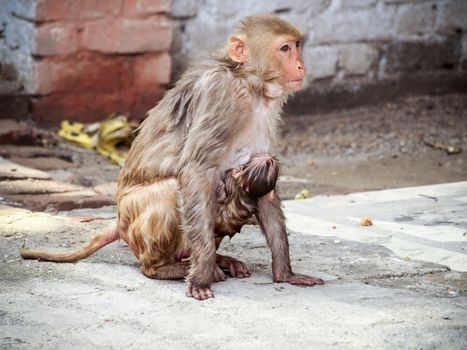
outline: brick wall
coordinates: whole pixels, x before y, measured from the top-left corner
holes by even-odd
[[[2,0],[2,13],[6,21],[0,55],[3,66],[19,73],[17,77],[17,90],[8,94],[28,97],[29,111],[36,122],[42,125],[56,125],[60,120],[67,118],[85,121],[100,120],[112,112],[122,112],[141,119],[147,110],[156,104],[169,83],[171,59],[169,53],[172,37],[172,31],[168,16],[171,6],[171,0],[22,0],[16,1]],[[25,24],[29,31],[17,40],[24,57],[19,56],[7,41],[12,41],[12,34]]]
[[[293,106],[296,112],[306,112],[344,107],[393,98],[399,95],[414,93],[430,93],[467,90],[467,0],[286,0],[255,1],[251,0],[223,1],[210,0],[173,0],[172,16],[175,25],[172,49],[173,69],[173,78],[177,77],[190,60],[197,60],[209,50],[223,45],[228,34],[243,16],[259,13],[276,13],[300,27],[308,35],[304,48],[304,59],[309,71],[308,87],[287,105]]]
[[[333,108],[339,108],[388,99],[402,94],[467,91],[467,0],[271,0],[265,1],[243,0],[228,1],[208,0],[0,0],[0,117],[31,118],[42,125],[56,125],[64,118],[87,121],[100,120],[112,112],[122,112],[139,119],[157,102],[171,81],[175,80],[191,60],[195,61],[212,49],[223,45],[227,36],[242,17],[257,13],[276,13],[303,29],[308,38],[304,48],[304,58],[309,69],[309,85],[288,104],[300,113]]]

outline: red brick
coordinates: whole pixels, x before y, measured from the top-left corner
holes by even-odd
[[[76,19],[80,9],[81,1],[71,0],[37,0],[36,7],[36,21],[51,21],[65,19]]]
[[[105,17],[115,17],[119,15],[121,11],[122,0],[80,0],[81,6],[78,15],[80,19],[93,19]]]
[[[83,48],[90,50],[108,53],[133,53],[156,52],[167,51],[170,47],[172,36],[171,24],[165,16],[154,16],[143,19],[104,19],[85,23],[82,38],[82,44]]]
[[[48,94],[54,92],[83,92],[87,91],[112,92],[118,91],[120,87],[120,82],[125,79],[129,79],[131,75],[131,66],[128,58],[111,56],[103,56],[90,53],[82,53],[62,59],[45,59],[37,63],[36,67],[38,84],[36,94]]]
[[[157,84],[153,84],[150,86],[140,87],[133,85],[121,90],[120,101],[121,102],[119,111],[127,115],[132,119],[141,120],[145,118],[148,110],[155,106],[165,92],[165,88],[160,86]]]
[[[172,0],[124,0],[124,7],[123,14],[129,16],[145,16],[162,13],[169,13],[171,9],[172,4]]]
[[[120,14],[120,12],[122,5],[122,0],[37,0],[36,15],[36,20],[39,21],[74,20],[79,19],[93,19],[105,17],[114,17]]]
[[[35,121],[38,125],[47,127],[54,126],[58,126],[63,119],[67,119],[86,122],[91,122],[103,120],[111,113],[116,112],[124,113],[133,119],[140,120],[144,119],[148,110],[155,106],[161,98],[166,89],[155,84],[142,90],[132,89],[123,89],[118,93],[101,93],[97,91],[83,93],[53,94],[37,98],[33,102],[33,109],[32,113]]]
[[[31,125],[13,120],[9,119],[0,119],[0,144],[12,144],[31,145],[36,143],[36,140],[34,136],[34,131]]]
[[[167,85],[170,80],[170,73],[171,61],[170,56],[167,52],[162,54],[154,56],[144,55],[146,56],[139,57],[135,60],[134,69],[134,82],[137,89],[145,88],[150,86]]]
[[[147,116],[147,112],[152,108],[159,102],[163,95],[166,89],[157,85],[154,85],[141,90],[134,90],[132,103],[130,107],[129,114],[132,118],[141,121]]]
[[[72,23],[62,22],[56,22],[52,23],[47,23],[39,26],[36,33],[36,47],[34,52],[35,54],[44,56],[49,55],[68,55],[76,52],[78,48],[78,29],[76,25]]]
[[[58,126],[63,119],[67,119],[86,122],[100,121],[106,118],[111,113],[125,110],[119,93],[103,93],[93,90],[93,91],[81,93],[53,94],[37,98],[33,102],[33,116],[36,123],[41,126]]]

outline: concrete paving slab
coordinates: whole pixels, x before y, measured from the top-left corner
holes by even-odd
[[[47,148],[39,146],[18,145],[4,144],[0,144],[0,156],[7,158],[15,157],[24,158],[47,157],[53,157],[57,156],[67,159],[71,160],[71,157],[69,153],[56,148]]]
[[[75,168],[79,167],[79,165],[69,161],[60,158],[54,157],[10,157],[11,161],[24,166],[29,167],[40,170],[45,171],[60,169],[68,169]]]
[[[217,298],[201,302],[184,297],[184,281],[165,281],[151,280],[143,276],[129,248],[124,243],[113,243],[85,260],[72,265],[20,260],[18,249],[25,243],[30,247],[49,247],[55,249],[77,247],[114,222],[113,207],[76,210],[56,216],[7,207],[0,207],[0,242],[0,349],[150,349],[159,348],[182,349],[262,349],[467,349],[467,272],[450,272],[446,266],[421,260],[422,254],[407,259],[396,255],[386,245],[396,238],[408,244],[412,254],[412,244],[440,249],[444,254],[454,251],[461,255],[464,242],[454,241],[456,231],[449,231],[446,239],[442,234],[445,228],[459,228],[466,217],[462,214],[453,219],[451,211],[461,212],[465,206],[463,184],[450,184],[445,187],[411,189],[401,193],[402,203],[389,191],[330,197],[319,197],[302,201],[284,202],[290,230],[289,241],[294,271],[321,277],[326,281],[326,285],[308,288],[272,283],[270,251],[256,227],[248,226],[232,239],[222,242],[220,252],[241,259],[251,268],[252,276],[247,279],[229,279],[213,286]],[[433,223],[428,228],[442,226],[441,232],[432,232],[425,238],[420,230],[409,230],[407,224],[424,227],[423,223]],[[71,219],[75,216],[93,215],[104,219],[81,223]],[[371,216],[375,223],[370,227],[360,227],[357,220],[362,216]],[[405,230],[396,236],[389,224],[402,224]],[[422,197],[418,193],[438,199]]]
[[[18,180],[5,180],[0,182],[0,195],[30,194],[42,194],[53,193],[74,192],[82,190],[86,190],[84,187],[75,185],[68,183],[49,180],[27,179],[20,179]]]
[[[110,205],[114,203],[114,199],[108,196],[99,194],[91,189],[85,189],[77,191],[60,193],[44,194],[9,195],[5,197],[8,202],[15,203],[23,207],[36,211],[61,211],[70,210],[78,208],[97,208]]]
[[[198,303],[182,294],[183,283],[179,281],[153,281],[134,271],[134,267],[85,262],[74,265],[50,265],[33,263],[12,265],[17,272],[3,274],[0,330],[2,337],[0,344],[1,349],[159,349],[360,349],[460,349],[466,344],[467,315],[465,300],[437,299],[420,296],[411,292],[370,286],[357,283],[343,284],[329,284],[319,288],[302,288],[271,283],[269,275],[257,273],[247,280],[230,280],[216,285],[217,298]]]
[[[359,193],[340,196],[321,196],[298,201],[284,201],[284,208],[288,221],[288,228],[306,234],[335,237],[342,239],[381,245],[388,248],[402,258],[420,260],[445,265],[454,270],[467,272],[467,193],[467,182],[454,183]],[[362,217],[371,217],[375,225],[362,227],[359,222]]]
[[[51,179],[51,177],[48,173],[35,169],[23,166],[7,160],[1,157],[0,158],[0,180],[7,179],[25,179],[29,178],[34,179]]]
[[[107,182],[105,183],[94,187],[94,190],[98,193],[105,195],[110,196],[113,198],[114,198],[117,191],[117,182],[115,181],[111,181],[113,182]]]

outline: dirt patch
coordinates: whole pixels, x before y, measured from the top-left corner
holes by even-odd
[[[309,189],[312,196],[319,194],[339,194],[351,192],[459,181],[467,179],[467,95],[455,94],[451,95],[410,97],[397,101],[377,106],[364,107],[323,114],[286,117],[280,138],[275,148],[282,162],[282,174],[294,177],[301,181],[282,181],[280,185],[283,198],[292,198],[296,192],[304,188]],[[450,155],[445,151],[428,146],[426,141],[440,143],[461,148],[461,153]]]
[[[362,191],[460,181],[467,179],[467,94],[451,94],[450,95],[410,97],[389,103],[327,113],[297,116],[285,116],[280,135],[273,149],[281,161],[281,175],[279,188],[283,199],[294,198],[297,193],[305,189],[313,196],[321,194],[330,195]],[[58,154],[67,154],[67,161],[72,161],[77,168],[58,167],[47,171],[54,179],[86,187],[92,187],[116,181],[119,167],[97,153],[74,146],[41,131],[47,141],[45,145]],[[449,155],[446,151],[428,146],[427,141],[453,146],[462,150],[459,154]],[[28,129],[34,138],[39,133]],[[2,154],[7,159],[9,154]]]

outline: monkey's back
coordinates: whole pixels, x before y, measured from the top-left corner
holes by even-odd
[[[184,167],[195,164],[207,171],[221,168],[226,159],[234,139],[245,127],[247,120],[252,114],[250,97],[247,92],[248,84],[244,81],[235,78],[229,68],[219,63],[214,65],[198,66],[187,71],[184,75],[156,106],[148,112],[148,116],[138,129],[127,159],[118,177],[117,202],[120,194],[126,187],[142,184],[150,184],[157,180],[178,176]]]

